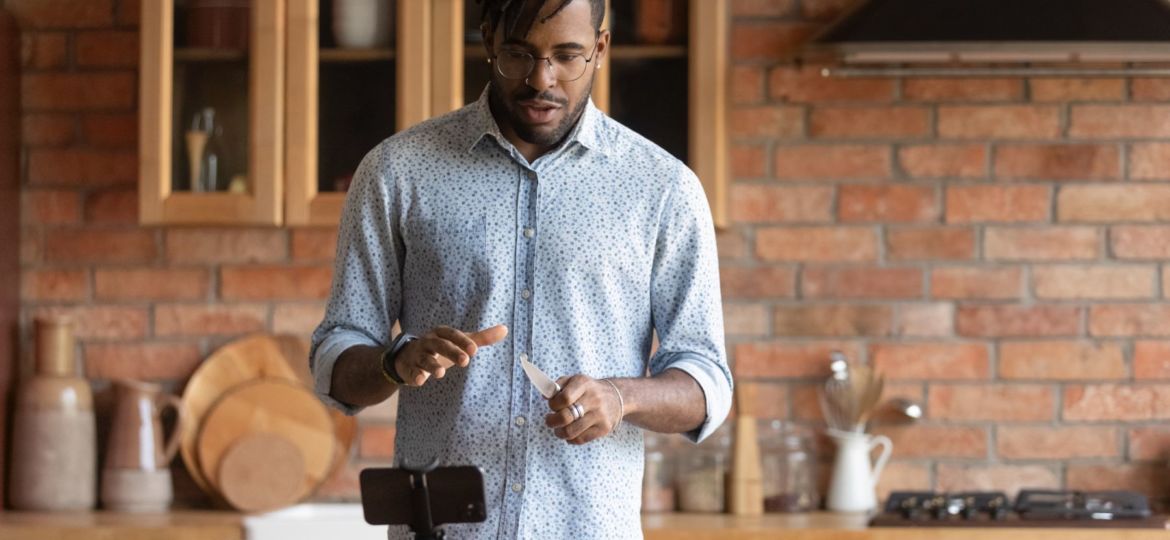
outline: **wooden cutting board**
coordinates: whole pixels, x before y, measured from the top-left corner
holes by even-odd
[[[211,487],[222,494],[222,487],[217,482],[222,461],[229,448],[244,438],[256,434],[269,434],[283,437],[296,446],[305,462],[302,483],[306,493],[311,493],[330,473],[337,445],[335,441],[333,423],[325,406],[309,391],[296,382],[273,379],[262,379],[236,386],[214,404],[208,413],[199,432],[197,443],[197,458],[204,478],[210,480]]]
[[[265,433],[258,433],[245,436],[234,443],[224,455],[219,468],[216,482],[220,487],[225,500],[237,510],[248,512],[270,511],[297,503],[308,494],[304,483],[305,463],[300,451],[294,443],[281,436]]]

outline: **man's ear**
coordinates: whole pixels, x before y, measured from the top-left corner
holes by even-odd
[[[493,56],[494,42],[494,35],[488,23],[486,21],[481,23],[480,28],[484,46],[489,58]]]

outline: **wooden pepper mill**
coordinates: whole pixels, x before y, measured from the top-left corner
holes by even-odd
[[[764,508],[761,463],[754,406],[756,399],[756,386],[750,383],[737,384],[736,395],[737,413],[736,417],[730,478],[728,508],[732,514],[742,516],[761,516]]]

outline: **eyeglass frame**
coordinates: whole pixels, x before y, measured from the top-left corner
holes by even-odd
[[[537,60],[544,60],[550,69],[556,70],[557,68],[551,60],[556,54],[545,57],[536,56],[530,52],[525,51],[521,54],[527,55],[532,59],[531,66],[526,74],[522,77],[513,78],[506,75],[500,69],[498,60],[499,54],[491,54],[488,58],[488,63],[493,65],[496,72],[502,77],[509,80],[522,80],[527,81],[528,79],[536,69],[537,64]],[[597,49],[600,42],[601,32],[598,32],[594,44],[588,57],[580,53],[557,53],[560,54],[570,54],[577,56],[584,57],[586,66],[576,78],[564,80],[557,77],[557,81],[562,82],[572,82],[581,79],[588,70],[588,64],[591,63],[596,55]]]

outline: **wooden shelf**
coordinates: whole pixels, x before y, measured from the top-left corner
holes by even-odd
[[[352,62],[368,62],[389,61],[395,59],[396,55],[395,51],[391,49],[357,49],[335,48],[324,48],[319,51],[318,55],[321,62],[335,62],[339,63]]]
[[[680,59],[687,59],[688,51],[686,45],[613,45],[610,50],[610,59],[620,60],[663,59],[663,58]],[[481,43],[465,43],[465,57],[473,59],[481,59],[486,58],[486,52]]]
[[[182,48],[174,50],[174,57],[175,61],[186,62],[241,62],[246,61],[248,52],[244,50],[214,49],[190,48]]]

